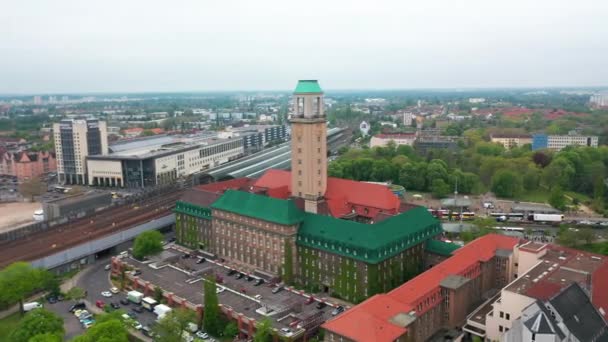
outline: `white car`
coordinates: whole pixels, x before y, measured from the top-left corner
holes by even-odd
[[[110,290],[111,293],[115,294],[119,293],[119,289],[116,287],[112,287]]]
[[[217,286],[216,290],[216,294],[217,292],[218,294],[223,292],[225,291],[225,287],[221,286]]]
[[[144,328],[143,327],[142,324],[137,321],[136,320],[133,324],[133,326],[136,330],[140,330]]]
[[[109,264],[108,264],[103,268],[107,271],[109,271],[111,269],[111,265]]]
[[[101,295],[104,297],[112,297],[112,293],[108,291],[104,291],[100,293],[102,294]]]
[[[208,339],[209,337],[209,336],[206,332],[200,331],[199,330],[196,334],[196,336],[202,339]]]

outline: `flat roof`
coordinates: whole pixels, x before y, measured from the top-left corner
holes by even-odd
[[[136,140],[117,144],[110,147],[114,153],[107,155],[94,155],[86,157],[92,160],[136,160],[152,158],[156,158],[173,154],[179,152],[187,151],[200,148],[204,146],[212,146],[222,144],[227,142],[236,141],[241,138],[230,139],[232,138],[219,138],[216,134],[205,133],[194,135],[177,135],[154,137],[147,139]]]

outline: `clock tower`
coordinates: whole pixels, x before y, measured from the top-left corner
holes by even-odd
[[[323,92],[319,85],[317,80],[300,80],[294,92],[294,104],[293,113],[290,119],[291,127],[291,192],[293,196],[303,198],[305,202],[305,210],[316,214],[318,204],[324,197],[327,185],[327,148],[326,144],[327,130],[326,117],[324,113]]]

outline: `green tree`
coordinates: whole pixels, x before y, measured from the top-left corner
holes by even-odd
[[[160,303],[162,301],[163,297],[163,290],[159,286],[155,286],[154,291],[154,295],[153,295],[155,300]]]
[[[233,321],[230,321],[225,327],[223,332],[223,336],[225,337],[232,338],[238,335],[238,333],[239,333],[237,324]]]
[[[450,192],[450,186],[442,179],[436,179],[432,181],[432,183],[430,189],[432,193],[435,198],[443,198],[447,196]]]
[[[408,163],[401,171],[399,175],[399,184],[403,186],[408,190],[424,191],[426,187],[426,163]]]
[[[203,326],[205,330],[209,333],[213,335],[218,336],[221,331],[221,320],[219,307],[219,303],[217,293],[217,288],[215,280],[211,277],[204,279],[204,307]]]
[[[45,309],[38,309],[28,312],[20,322],[14,331],[9,335],[9,340],[13,342],[28,342],[33,337],[37,335],[47,334],[48,333],[62,338],[64,334],[63,319],[55,314]]]
[[[23,299],[37,290],[47,289],[50,282],[54,288],[56,283],[52,281],[54,276],[44,269],[38,268],[33,268],[29,263],[23,262],[16,262],[3,269],[0,273],[0,302],[11,304],[18,302],[23,315]]]
[[[66,294],[66,296],[68,299],[77,300],[83,299],[85,296],[85,290],[79,287],[72,287]]]
[[[116,319],[112,319],[110,320],[96,323],[83,334],[72,340],[72,342],[127,342],[129,341],[127,328],[125,327],[124,323]]]
[[[162,246],[163,236],[161,233],[155,230],[154,230],[144,232],[137,236],[134,242],[133,249],[133,254],[136,259],[141,259],[147,256],[154,255],[159,253],[163,250]]]
[[[262,319],[257,325],[253,340],[255,342],[271,342],[273,338],[273,330],[271,321],[267,318]]]
[[[147,129],[143,131],[141,135],[142,136],[146,137],[147,136],[152,136],[156,134],[152,131],[148,129]]]
[[[285,247],[284,245],[285,253],[285,258],[283,266],[282,275],[283,280],[287,285],[291,285],[293,281],[293,255],[292,246],[289,241],[285,241]]]
[[[576,247],[578,244],[578,238],[575,232],[569,229],[563,229],[565,230],[560,230],[559,234],[558,232],[557,242],[562,245],[568,247]]]
[[[577,231],[575,235],[576,235],[577,240],[581,240],[585,242],[585,244],[589,245],[593,243],[597,238],[595,233],[594,232],[591,228],[582,228]]]
[[[190,323],[194,323],[196,320],[196,314],[190,310],[182,308],[178,308],[171,311],[164,316],[154,327],[154,331],[157,335],[154,341],[161,342],[178,342],[182,341],[182,332],[187,329]]]
[[[30,342],[62,342],[63,340],[62,336],[61,336],[57,334],[49,333],[45,333],[43,334],[39,334],[34,336],[27,341]]]
[[[562,190],[559,186],[555,186],[551,191],[548,201],[550,205],[557,209],[563,212],[566,208],[566,199],[564,194]]]
[[[497,197],[511,198],[515,197],[521,194],[523,190],[523,185],[522,176],[519,174],[509,170],[499,170],[492,178],[492,190]]]

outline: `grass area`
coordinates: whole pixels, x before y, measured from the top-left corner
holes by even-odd
[[[524,192],[524,193],[517,198],[515,199],[519,201],[532,202],[546,203],[548,202],[548,198],[550,194],[547,190],[543,189],[539,189],[537,190]]]
[[[16,313],[8,316],[0,320],[0,341],[7,341],[8,339],[8,335],[16,328],[18,324],[21,319],[19,312]]]
[[[568,192],[565,192],[565,195],[571,198],[575,198],[581,203],[591,203],[592,199],[589,196],[582,194],[570,191],[566,191]]]

